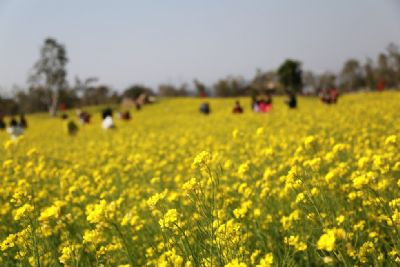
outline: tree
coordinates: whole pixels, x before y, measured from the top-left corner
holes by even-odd
[[[377,83],[376,75],[372,60],[373,59],[367,58],[367,60],[365,64],[364,65],[365,84],[370,90],[376,89]]]
[[[379,82],[384,82],[385,86],[385,87],[392,88],[396,87],[398,83],[397,74],[397,64],[400,64],[400,56],[398,53],[397,47],[393,45],[388,47],[388,50],[389,54],[381,53],[378,55],[377,68],[377,75]]]
[[[20,108],[21,112],[26,113],[39,112],[43,112],[48,111],[49,106],[48,105],[49,93],[49,89],[39,86],[34,87],[32,86],[26,91],[20,90],[16,92],[15,98]]]
[[[205,97],[207,94],[206,86],[201,82],[196,79],[195,78],[193,82],[197,92],[198,96],[203,97]]]
[[[249,87],[246,82],[242,77],[238,76],[229,76],[225,79],[220,79],[214,86],[214,93],[216,96],[223,97],[238,96],[242,96],[250,93],[250,91]]]
[[[296,93],[300,93],[302,89],[302,73],[301,64],[300,62],[295,60],[287,59],[278,69],[277,73],[281,84],[284,88],[286,92]]]
[[[392,43],[390,43],[387,48],[387,52],[388,51],[390,65],[393,70],[394,74],[394,86],[400,86],[400,54],[399,47],[396,45]]]
[[[336,87],[336,80],[337,78],[335,74],[330,72],[326,72],[320,75],[319,75],[317,83],[318,92],[319,94],[321,89],[322,90],[334,88]]]
[[[392,78],[392,74],[393,74],[390,68],[389,63],[388,57],[386,54],[382,53],[381,52],[378,56],[377,67],[377,74],[378,80],[379,82],[383,82],[385,84],[385,88],[386,86],[390,87],[391,82]]]
[[[348,59],[344,64],[342,70],[340,74],[340,87],[343,89],[348,91],[357,90],[364,86],[365,86],[365,81],[363,75],[363,71],[361,66],[357,59]]]
[[[232,96],[232,92],[229,84],[227,80],[221,79],[215,84],[213,90],[214,88],[214,94],[219,97],[225,97]]]
[[[0,96],[0,118],[4,115],[16,115],[19,111],[19,107],[15,100],[8,98],[4,98]]]
[[[140,95],[144,93],[149,95],[153,95],[154,94],[152,90],[149,88],[145,86],[141,85],[133,85],[129,87],[123,92],[123,97],[131,98],[132,99],[136,100]]]
[[[66,87],[59,91],[59,101],[57,101],[65,107],[63,108],[72,108],[77,106],[78,105],[79,105],[80,100],[78,96],[76,91],[70,88]]]
[[[303,89],[304,93],[308,94],[312,94],[316,93],[317,83],[317,79],[315,74],[311,71],[304,71],[302,75],[302,79],[304,88]]]
[[[56,115],[60,91],[65,88],[67,83],[66,78],[67,74],[66,67],[68,60],[65,47],[52,38],[47,38],[41,48],[40,53],[40,57],[34,66],[34,72],[30,78],[30,81],[37,85],[40,85],[48,90],[48,95],[46,98],[46,102],[49,111],[52,116]]]
[[[99,79],[96,77],[90,77],[83,80],[81,80],[77,75],[75,78],[74,90],[78,96],[79,97],[84,94],[85,90],[87,90],[90,86],[92,84],[98,82]]]
[[[177,90],[178,90],[177,93],[178,91],[178,96],[188,96],[189,94],[188,85],[185,83],[184,83],[180,85]]]
[[[255,76],[252,81],[251,86],[254,89],[260,91],[266,91],[275,89],[278,85],[278,77],[276,72],[275,71],[271,71],[263,72],[259,69],[258,69]]]
[[[93,105],[108,104],[114,102],[112,95],[111,96],[112,91],[108,86],[104,85],[100,85],[98,86],[88,87],[84,92],[83,96],[81,99],[82,104],[85,105]]]
[[[187,83],[186,85],[185,83],[178,87],[173,86],[175,85],[167,84],[161,84],[158,89],[159,95],[163,97],[175,97],[188,96],[189,92],[188,94]]]

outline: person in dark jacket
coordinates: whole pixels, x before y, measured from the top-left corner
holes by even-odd
[[[286,102],[286,103],[289,107],[289,108],[293,109],[297,107],[297,102],[296,95],[293,93],[292,92],[289,96],[289,98]]]
[[[207,115],[211,112],[209,103],[207,102],[205,102],[201,104],[200,108],[200,112],[206,115]]]
[[[113,112],[111,108],[107,108],[103,110],[102,114],[102,118],[103,120],[107,117],[111,117],[113,116]]]

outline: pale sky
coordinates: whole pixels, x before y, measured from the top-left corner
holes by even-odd
[[[197,78],[209,85],[228,75],[240,75],[250,80],[258,68],[265,70],[277,68],[287,57],[303,61],[303,68],[320,73],[326,71],[338,71],[345,60],[351,57],[364,61],[366,57],[376,57],[391,41],[400,45],[400,0],[334,0],[330,1],[312,0],[200,0],[196,1],[184,0],[123,1],[81,0],[58,1],[54,0],[0,0],[0,89],[6,91],[13,85],[25,86],[30,69],[39,56],[39,49],[45,37],[53,37],[66,46],[69,59],[68,68],[68,78],[71,83],[76,75],[82,78],[93,76],[99,77],[100,82],[120,91],[132,84],[138,83],[154,87],[161,83],[181,84]]]

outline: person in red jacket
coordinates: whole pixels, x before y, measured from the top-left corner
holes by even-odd
[[[232,111],[234,114],[239,114],[243,113],[243,108],[241,106],[239,101],[236,101]]]
[[[338,90],[336,88],[332,88],[329,93],[330,98],[330,102],[335,104],[336,102],[337,104],[337,100],[339,96]]]

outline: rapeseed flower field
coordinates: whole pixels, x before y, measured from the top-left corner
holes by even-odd
[[[74,137],[67,134],[64,122],[44,114],[28,116],[29,127],[23,136],[13,142],[5,132],[0,133],[0,266],[272,266],[400,266],[400,115],[400,94],[396,92],[347,94],[340,99],[337,105],[325,106],[316,98],[300,98],[298,110],[290,110],[283,104],[283,98],[275,98],[273,110],[266,114],[251,113],[249,99],[241,99],[246,113],[239,115],[230,114],[234,99],[208,99],[212,112],[208,117],[198,113],[199,99],[166,99],[133,114],[132,121],[116,121],[116,129],[107,131],[100,128],[100,114],[95,114],[92,124],[82,125]]]

